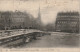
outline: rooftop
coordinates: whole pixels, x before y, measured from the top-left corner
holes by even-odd
[[[79,16],[79,12],[60,12],[56,15],[61,16]]]

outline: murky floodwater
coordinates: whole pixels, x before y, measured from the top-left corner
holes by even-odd
[[[80,45],[80,39],[79,41],[80,36],[75,34],[66,34],[68,35],[64,34],[65,35],[60,34],[56,34],[52,33],[51,35],[47,35],[39,38],[37,40],[33,40],[32,42],[27,43],[17,47],[21,48],[19,47],[28,48],[37,48],[35,47],[40,48],[53,47],[79,47]]]
[[[68,34],[62,33],[64,34],[58,33],[52,33],[51,35],[47,35],[37,38],[37,40],[34,40],[28,43],[22,44],[24,45],[16,46],[18,48],[48,48],[61,47],[70,47],[68,48],[76,47],[80,47],[80,42],[79,38],[80,40],[80,35],[76,34]]]

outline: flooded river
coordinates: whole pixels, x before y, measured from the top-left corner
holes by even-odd
[[[26,48],[46,48],[59,47],[79,47],[80,45],[80,39],[79,41],[80,36],[76,34],[67,34],[63,33],[65,34],[59,34],[61,33],[56,34],[52,33],[51,35],[47,35],[42,37],[40,37],[36,40],[34,40],[31,42],[24,44],[20,46],[17,47],[21,48],[19,47],[23,48],[21,47]]]

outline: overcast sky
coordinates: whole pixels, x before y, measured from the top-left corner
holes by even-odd
[[[41,11],[42,20],[46,25],[46,23],[50,23],[53,22],[54,24],[56,17],[57,13],[61,11],[79,11],[79,0],[0,0],[0,11],[9,11],[7,10],[12,11],[18,10],[22,11],[26,11],[33,15],[35,17],[37,17],[38,12],[39,8],[39,4],[40,5]]]

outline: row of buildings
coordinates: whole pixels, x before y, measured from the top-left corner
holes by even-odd
[[[79,32],[79,12],[59,12],[57,15],[55,26],[56,29],[55,30],[59,32],[71,32],[74,33],[72,32],[77,33]]]
[[[11,11],[7,11],[5,12],[0,12],[0,29],[8,29],[21,28],[25,28],[23,27],[28,28],[31,26],[31,18],[33,18],[33,16],[27,13],[18,11],[13,12]]]
[[[0,29],[11,29],[24,28],[30,28],[41,29],[45,29],[43,28],[42,27],[41,16],[40,9],[39,7],[39,11],[38,16],[35,20],[33,17],[33,16],[27,13],[18,11],[13,12],[9,11],[5,12],[0,12]],[[71,32],[74,33],[72,32],[78,33],[79,31],[79,12],[59,12],[57,15],[55,26],[55,31],[62,32]]]
[[[38,16],[39,17],[35,18],[30,14],[26,12],[22,12],[17,10],[13,12],[11,11],[7,11],[3,12],[5,11],[0,12],[0,29],[6,29],[4,30],[9,29],[19,29],[24,28],[31,29],[29,28],[37,29],[41,29],[42,28],[41,25],[42,27],[41,22],[41,17],[40,8],[39,6]]]

